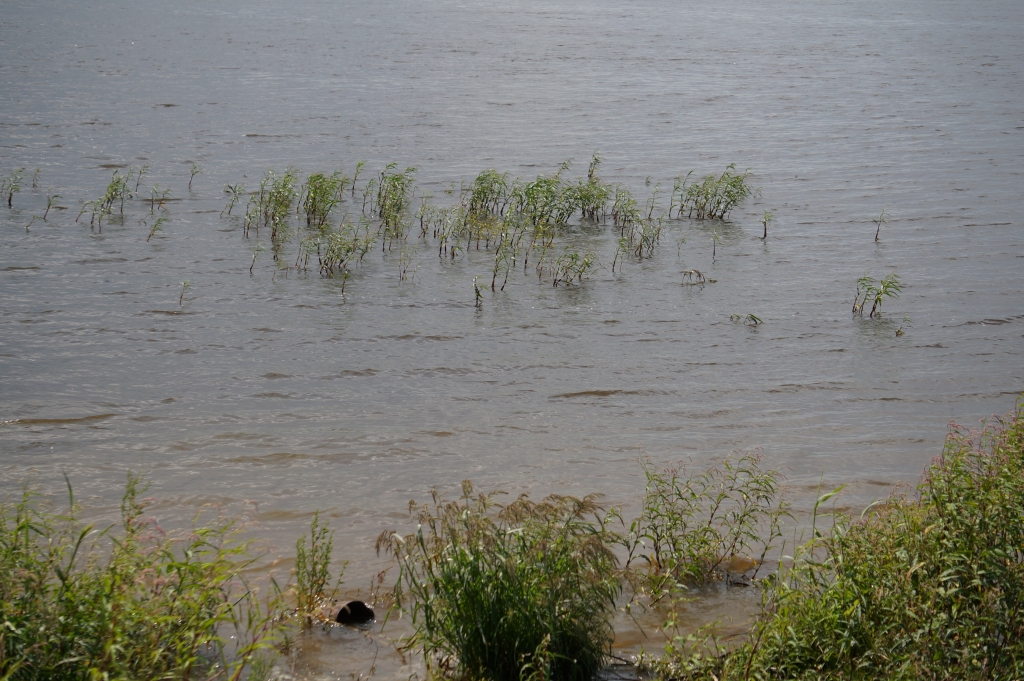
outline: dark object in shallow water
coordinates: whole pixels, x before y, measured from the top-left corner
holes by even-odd
[[[349,625],[356,625],[370,623],[374,618],[374,611],[361,601],[353,600],[342,604],[340,609],[336,618],[337,623]]]

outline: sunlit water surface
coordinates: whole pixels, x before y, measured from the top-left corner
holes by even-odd
[[[211,3],[7,2],[0,16],[0,172],[40,168],[37,189],[26,185],[0,213],[0,444],[5,495],[29,481],[60,494],[65,471],[94,516],[113,519],[127,469],[146,472],[161,523],[178,526],[206,505],[248,515],[262,544],[286,571],[295,541],[317,508],[329,515],[352,596],[386,563],[371,548],[383,528],[408,528],[407,501],[426,499],[432,486],[453,495],[460,481],[532,495],[601,493],[631,514],[644,489],[638,456],[705,467],[736,451],[761,448],[767,465],[784,470],[794,507],[806,512],[819,488],[849,485],[840,505],[854,510],[917,476],[941,445],[949,419],[969,423],[1009,409],[1024,384],[1024,82],[1024,17],[1015,2],[729,2],[716,4],[573,2],[225,2]],[[583,174],[595,149],[603,155],[602,179],[626,184],[643,200],[659,182],[662,210],[675,175],[750,168],[760,193],[723,223],[671,222],[654,259],[610,271],[617,233],[610,225],[578,225],[559,240],[599,253],[604,267],[580,286],[554,288],[530,269],[474,309],[472,279],[489,280],[493,254],[472,249],[452,262],[438,260],[434,241],[410,239],[413,279],[400,282],[398,253],[371,252],[346,283],[280,268],[264,252],[249,273],[255,239],[244,239],[238,217],[221,217],[226,182],[255,185],[266,169],[351,170],[363,158],[372,174],[391,161],[417,168],[418,191],[436,195],[490,166],[530,178],[576,158],[569,175]],[[341,629],[310,641],[295,673],[316,678],[368,672],[376,654],[378,676],[411,674],[381,639]],[[163,230],[146,243],[149,206],[137,199],[99,232],[75,220],[81,201],[99,197],[114,168],[150,165],[145,183],[172,189]],[[897,271],[905,287],[900,298],[885,302],[881,321],[850,318],[856,278]],[[731,589],[693,606],[691,626],[719,617],[738,632],[757,600],[750,590]],[[620,616],[619,651],[659,647]],[[717,281],[704,287],[683,285],[683,272],[694,267]],[[27,226],[44,208],[48,189],[67,207]],[[764,209],[777,216],[766,243],[759,240]],[[733,313],[764,319],[757,329],[729,321]],[[889,220],[875,244],[873,219],[885,208]],[[188,191],[189,162],[203,169]]]

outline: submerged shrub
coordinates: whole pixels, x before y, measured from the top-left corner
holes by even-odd
[[[755,193],[755,189],[748,183],[749,171],[736,173],[734,164],[730,164],[720,176],[708,175],[698,182],[693,183],[686,187],[679,210],[680,215],[684,207],[688,209],[688,216],[700,220],[713,218],[724,219],[732,209],[748,197]],[[677,183],[677,190],[683,189],[682,184]]]
[[[658,599],[679,590],[724,578],[729,564],[752,553],[760,557],[754,563],[759,564],[781,533],[781,521],[788,513],[788,506],[777,498],[781,475],[778,471],[761,469],[761,455],[751,452],[700,473],[689,473],[683,468],[658,468],[648,458],[641,461],[647,482],[641,515],[632,523],[629,533],[623,538],[629,557],[628,565],[641,558],[648,569],[637,573],[636,588]]]
[[[895,493],[885,504],[869,509],[859,521],[839,515],[832,532],[816,535],[800,549],[792,568],[780,572],[765,588],[763,612],[747,643],[723,655],[697,650],[678,639],[669,648],[669,656],[652,666],[659,677],[677,679],[1014,679],[1024,677],[1024,399],[1014,413],[977,434],[955,426],[949,434],[943,454],[928,467],[916,499]]]
[[[611,617],[620,586],[603,511],[593,497],[580,498],[552,496],[537,504],[524,496],[503,507],[494,500],[494,495],[475,495],[468,480],[458,501],[446,501],[434,494],[432,505],[414,506],[419,524],[417,532],[406,536],[387,531],[378,538],[377,548],[392,553],[401,568],[395,591],[397,606],[410,614],[415,632],[407,642],[408,649],[420,648],[432,672],[462,678],[517,681],[522,678],[590,680],[608,656],[613,636]]]

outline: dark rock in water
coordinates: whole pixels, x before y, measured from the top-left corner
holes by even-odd
[[[366,624],[374,620],[374,611],[361,601],[353,600],[342,604],[340,609],[336,618],[337,623],[349,625],[357,625]]]

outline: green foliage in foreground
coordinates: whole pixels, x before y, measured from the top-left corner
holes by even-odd
[[[121,508],[122,526],[119,536],[78,523],[74,503],[63,516],[41,507],[33,493],[25,492],[19,504],[0,506],[0,679],[104,679],[239,678],[243,669],[268,642],[272,621],[263,614],[254,594],[238,577],[247,546],[234,540],[233,523],[197,529],[175,542],[143,518],[140,479],[130,475]],[[233,625],[239,636],[238,651],[228,651],[217,629]]]
[[[377,547],[394,554],[402,570],[396,590],[398,605],[410,611],[416,630],[407,647],[421,648],[431,672],[460,678],[511,681],[521,679],[566,679],[588,681],[603,665],[613,638],[611,618],[620,587],[609,535],[604,529],[604,514],[593,498],[551,497],[537,504],[524,496],[503,507],[489,495],[472,496],[472,486],[466,482],[461,500],[447,502],[434,495],[433,505],[418,507],[419,531],[404,537],[391,531],[381,534]]]
[[[669,646],[667,657],[650,665],[658,677],[670,679],[1017,679],[1024,677],[1024,400],[1012,415],[976,434],[957,427],[950,433],[943,454],[928,467],[916,499],[896,494],[883,505],[868,510],[860,520],[840,516],[830,534],[817,533],[797,554],[792,568],[783,571],[764,589],[764,610],[747,643],[726,654],[679,639]]]
[[[1,681],[132,679],[252,680],[266,677],[274,656],[273,646],[283,639],[293,614],[309,623],[330,621],[323,613],[330,597],[332,533],[314,517],[307,550],[305,536],[298,542],[296,608],[287,608],[276,585],[264,600],[242,580],[241,573],[253,562],[247,542],[238,541],[236,520],[221,520],[210,526],[196,527],[174,539],[145,516],[142,479],[129,473],[121,510],[121,527],[99,530],[78,520],[73,496],[65,513],[54,511],[38,495],[26,490],[18,503],[0,505],[0,677]]]

